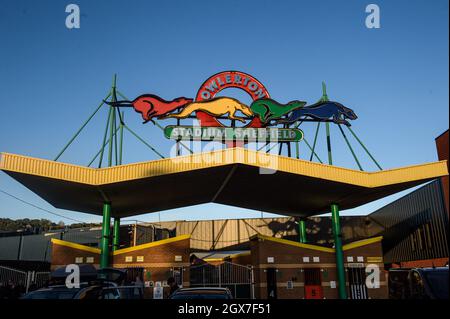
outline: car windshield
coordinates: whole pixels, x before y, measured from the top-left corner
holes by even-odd
[[[448,287],[449,279],[449,274],[448,269],[444,271],[434,271],[426,272],[425,275],[426,280],[432,292],[434,297],[440,299],[449,299],[449,285]]]
[[[79,290],[77,289],[69,289],[65,290],[44,290],[32,292],[24,296],[23,299],[73,299]]]

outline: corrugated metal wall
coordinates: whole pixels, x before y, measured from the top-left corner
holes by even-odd
[[[18,256],[19,245],[20,241],[20,237],[19,236],[16,236],[12,237],[4,237],[0,238],[0,260],[16,260]]]
[[[448,246],[449,231],[448,228],[448,213],[445,211],[440,180],[436,180],[386,206],[371,214],[370,218],[384,227],[385,227],[383,244],[384,256],[385,262],[396,262],[449,257]]]
[[[50,261],[51,257],[51,239],[55,238],[95,247],[99,247],[101,236],[101,228],[81,228],[67,230],[61,235],[61,231],[49,232],[43,234],[33,235],[26,235],[22,236],[22,243],[20,244],[21,239],[20,236],[8,237],[4,237],[0,238],[0,260],[17,260],[19,255],[20,260],[37,261]]]
[[[280,218],[264,218],[220,220],[185,221],[163,222],[152,225],[167,229],[172,233],[175,232],[176,236],[189,234],[191,237],[191,248],[200,251],[218,250],[225,249],[231,250],[248,249],[248,241],[251,236],[258,234],[291,240],[298,241],[298,225],[293,217],[284,217]],[[343,241],[345,243],[370,237],[380,232],[384,229],[377,224],[371,222],[370,218],[366,216],[344,216],[341,221]],[[326,245],[331,247],[334,243],[332,232],[330,217],[311,217],[306,220],[307,236],[308,242],[316,244]]]
[[[171,231],[175,230],[176,236],[184,235],[188,234],[191,235],[191,248],[198,250],[219,250],[224,248],[231,249],[239,249],[244,243],[248,242],[249,238],[257,233],[269,236],[273,236],[283,238],[287,236],[291,236],[296,237],[298,233],[294,218],[257,218],[253,219],[213,220],[162,222],[157,224],[158,227],[165,228]]]

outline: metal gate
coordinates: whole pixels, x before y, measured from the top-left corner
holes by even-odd
[[[365,281],[366,281],[366,277],[365,268],[363,268],[363,265],[359,265],[353,266],[348,267],[348,274],[350,293],[350,299],[368,299],[368,293]]]
[[[0,266],[0,284],[5,285],[12,283],[17,286],[20,286],[24,288],[25,292],[28,292],[30,288],[37,289],[43,287],[47,283],[50,278],[50,272],[23,271],[4,266]]]
[[[50,272],[34,272],[33,271],[34,275],[32,278],[31,284],[35,286],[34,287],[38,289],[43,287],[48,284],[48,283],[50,280]]]
[[[305,299],[322,299],[323,297],[323,293],[321,275],[321,270],[318,268],[305,268],[304,271],[304,283],[305,295]]]
[[[224,287],[230,289],[235,299],[254,299],[254,289],[253,270],[251,266],[240,265],[225,261],[223,263],[216,265],[208,264],[204,264],[190,267],[190,287]]]

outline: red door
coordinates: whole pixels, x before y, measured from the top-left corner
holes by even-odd
[[[321,273],[319,268],[307,268],[305,269],[304,270],[304,275],[305,299],[323,299],[323,291],[321,283]]]

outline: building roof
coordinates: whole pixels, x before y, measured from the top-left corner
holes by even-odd
[[[174,237],[157,241],[135,246],[120,249],[113,251],[113,255],[118,255],[131,252],[138,251],[144,249],[156,247],[162,245],[184,240],[190,239],[190,235],[183,235]],[[54,244],[71,248],[85,251],[97,254],[101,254],[101,250],[97,248],[63,240],[55,239],[57,238],[52,238],[51,241]]]
[[[449,129],[448,129],[442,133],[435,138],[435,140],[437,140],[441,138],[445,138],[444,137],[446,134],[448,137],[449,131]]]
[[[252,240],[257,238],[262,240],[266,240],[282,244],[301,248],[330,253],[335,253],[335,248],[331,248],[318,245],[302,243],[284,239],[267,236],[258,234],[249,238]],[[383,238],[382,236],[379,236],[352,242],[342,246],[342,248],[344,251],[372,244],[377,242],[381,242]]]
[[[398,192],[448,174],[446,161],[437,162],[374,172],[365,172],[238,148],[230,148],[223,150],[97,169],[7,153],[0,153],[0,169],[57,208],[101,215],[103,202],[107,201],[112,203],[112,217],[124,217],[211,202],[291,216],[300,216],[304,217],[328,212],[331,204],[338,204],[341,209],[353,208]]]

